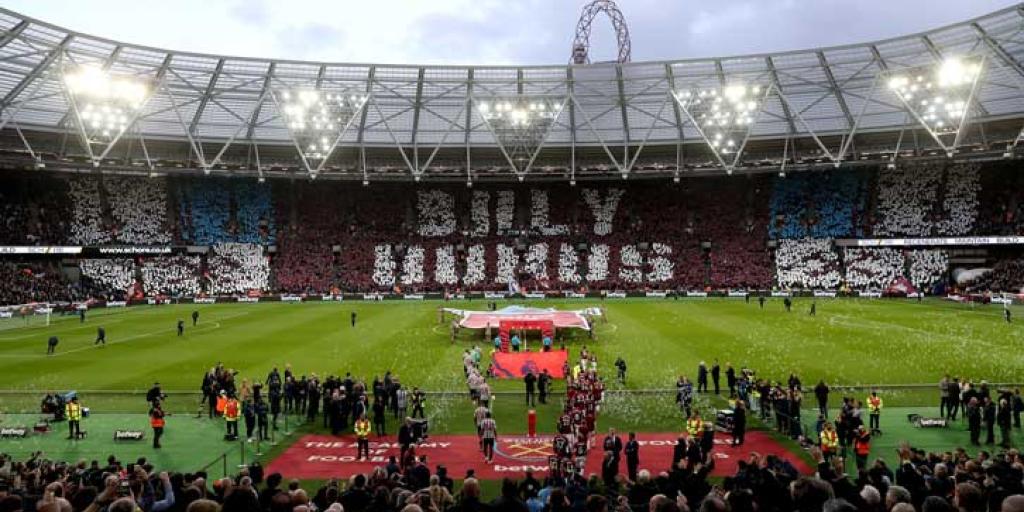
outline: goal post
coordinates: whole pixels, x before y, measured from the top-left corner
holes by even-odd
[[[0,331],[28,327],[45,327],[50,325],[53,308],[53,304],[47,303],[30,303],[16,305],[0,306]]]

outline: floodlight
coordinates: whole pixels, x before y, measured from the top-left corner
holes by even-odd
[[[505,98],[495,97],[488,100],[475,102],[476,110],[496,139],[505,157],[517,172],[526,172],[530,168],[550,130],[565,105],[565,98],[529,97],[519,95]]]
[[[299,87],[272,92],[280,112],[307,169],[311,173],[319,169],[329,157],[359,111],[365,106],[367,96],[359,94],[353,94],[347,91],[331,91],[318,88]]]
[[[697,88],[674,91],[673,97],[695,127],[721,166],[730,173],[739,161],[747,140],[763,106],[770,89],[757,84],[733,81],[717,88]]]
[[[112,145],[129,126],[148,98],[150,91],[146,82],[135,77],[116,75],[94,65],[87,65],[64,71],[63,81],[68,98],[77,114],[77,119],[87,141],[91,144],[100,143]]]
[[[888,86],[927,130],[940,142],[947,151],[953,149],[941,141],[940,136],[958,134],[969,113],[969,109],[977,82],[982,70],[981,59],[965,60],[954,56],[934,65],[910,69],[894,73],[888,80]]]

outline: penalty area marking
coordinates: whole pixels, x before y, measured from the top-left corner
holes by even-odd
[[[89,350],[95,350],[108,345],[116,345],[129,342],[135,340],[175,331],[166,329],[160,329],[162,330],[139,334],[118,339],[102,345],[95,344],[78,347],[65,351],[60,351],[53,354],[0,354],[0,358],[5,359],[16,359],[53,358]],[[202,330],[202,332],[210,331],[218,329],[222,326],[219,320],[210,323],[205,323],[192,329],[192,332]],[[243,312],[219,318],[225,320],[250,314],[252,312]]]

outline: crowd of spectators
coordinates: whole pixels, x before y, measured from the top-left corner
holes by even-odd
[[[201,258],[197,256],[176,255],[176,256],[145,258],[139,268],[145,294],[149,296],[161,295],[174,296],[180,295],[187,296],[197,296],[201,291]]]
[[[178,221],[181,238],[185,241],[196,244],[209,245],[228,242],[258,244],[273,244],[275,240],[274,211],[270,185],[244,180],[213,178],[200,178],[179,181],[177,188]]]
[[[844,252],[845,282],[848,287],[859,290],[884,290],[904,275],[905,258],[901,250],[889,248],[847,248]]]
[[[113,258],[109,259],[83,259],[78,262],[82,277],[94,283],[100,288],[104,290],[126,293],[135,284],[135,268],[133,260],[125,258]]]
[[[997,261],[990,271],[966,284],[968,290],[974,292],[990,292],[1024,293],[1024,258],[1005,258]]]
[[[780,240],[776,250],[776,273],[779,286],[785,288],[837,289],[842,280],[840,259],[833,247],[833,239],[801,239],[799,240]]]
[[[102,183],[105,188],[114,227],[114,238],[117,242],[150,245],[165,245],[172,241],[167,222],[167,184],[165,179],[141,178],[106,177]]]
[[[0,305],[25,304],[35,302],[60,302],[74,300],[82,297],[82,292],[80,288],[64,278],[55,263],[40,261],[15,261],[5,260],[0,262],[0,290]]]
[[[207,272],[209,277],[210,291],[214,294],[243,294],[252,291],[266,291],[269,287],[269,263],[262,246],[254,244],[231,243],[213,245],[207,259]]]
[[[944,163],[929,163],[879,171],[876,209],[879,218],[873,232],[880,236],[915,236],[920,237],[937,235],[958,236],[973,233],[979,214],[979,195],[981,188],[981,171],[976,165],[958,164],[948,166]]]
[[[255,464],[240,470],[235,476],[212,480],[206,472],[176,473],[162,471],[144,457],[127,464],[113,456],[101,461],[71,463],[49,460],[38,452],[23,461],[0,455],[0,476],[7,484],[0,494],[0,510],[147,512],[185,511],[190,512],[591,512],[687,512],[691,511],[776,512],[1017,512],[1024,509],[1024,458],[1015,450],[969,454],[961,448],[944,452],[928,452],[902,444],[891,465],[881,458],[860,470],[848,466],[840,456],[827,460],[816,447],[810,450],[817,467],[812,475],[801,475],[783,458],[753,454],[739,461],[737,471],[720,482],[709,479],[715,460],[705,463],[682,456],[672,467],[639,470],[634,480],[620,474],[610,481],[595,475],[556,476],[525,473],[521,479],[504,478],[496,495],[488,501],[476,476],[468,473],[458,486],[440,460],[432,469],[425,457],[410,456],[344,479],[332,478],[308,488],[280,473],[265,475],[262,467]],[[131,492],[118,492],[123,481]]]
[[[848,170],[832,170],[834,171],[794,173],[775,180],[770,203],[771,221],[768,227],[770,238],[845,238],[862,236],[868,190],[868,180],[863,172]]]
[[[68,229],[67,186],[65,181],[50,177],[17,175],[11,176],[6,171],[0,180],[0,244],[9,245],[31,245],[60,244],[68,239]]]
[[[90,245],[106,244],[112,241],[110,226],[102,205],[101,188],[98,180],[90,177],[81,177],[69,181],[68,197],[72,205],[71,218],[71,242],[79,244]]]
[[[949,263],[948,252],[939,249],[910,250],[908,254],[909,266],[909,278],[912,284],[920,290],[930,293],[935,285],[943,281],[948,271]]]
[[[69,181],[69,197],[72,203],[71,242],[89,245],[116,243],[154,245],[168,244],[173,240],[168,228],[166,183],[164,179],[113,177],[78,177]]]

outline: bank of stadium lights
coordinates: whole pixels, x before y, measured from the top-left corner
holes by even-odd
[[[550,98],[532,98],[524,96],[517,96],[508,98],[492,98],[475,102],[476,110],[494,136],[506,157],[519,175],[528,171],[545,140],[552,124],[556,121],[565,105],[565,99],[556,101]]]
[[[935,65],[897,72],[889,75],[887,85],[916,119],[948,153],[952,153],[959,143],[963,127],[970,114],[970,108],[983,68],[983,60],[979,58],[969,59],[949,58]],[[941,138],[953,136],[954,140],[949,144]]]
[[[676,91],[674,97],[726,171],[731,173],[739,159],[747,138],[762,108],[768,89],[759,85],[734,83],[720,88],[695,89]],[[726,160],[727,156],[732,162]]]
[[[86,139],[91,143],[109,143],[115,141],[131,124],[149,97],[150,91],[147,82],[131,77],[115,75],[97,66],[82,66],[63,73],[63,81],[66,92],[78,119]]]
[[[318,172],[321,163],[328,159],[356,115],[364,106],[368,98],[362,94],[352,94],[342,91],[328,91],[312,88],[299,88],[279,91],[275,98],[286,125],[311,174]]]

